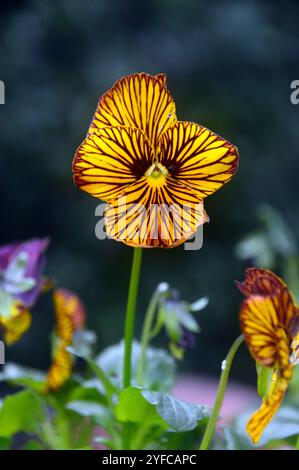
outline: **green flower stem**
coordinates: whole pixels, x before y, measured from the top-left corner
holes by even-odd
[[[124,361],[123,384],[124,388],[130,386],[131,380],[131,360],[132,342],[134,333],[135,319],[135,313],[138,290],[142,255],[142,248],[136,247],[134,249],[133,260],[130,279],[129,290],[126,313],[125,328],[125,348]]]
[[[146,357],[146,353],[151,334],[151,330],[155,314],[160,296],[159,285],[153,294],[151,299],[146,313],[141,336],[141,352],[138,367],[138,381],[140,385],[143,385]]]
[[[299,436],[298,434],[296,444],[295,445],[295,449],[298,450],[299,450]]]
[[[226,357],[225,361],[225,365],[222,370],[218,388],[216,398],[213,409],[206,428],[199,450],[207,450],[211,440],[214,434],[217,422],[222,405],[226,389],[228,379],[232,363],[235,355],[239,347],[245,339],[241,334],[234,342],[231,347]]]
[[[99,365],[92,361],[88,359],[86,359],[87,362],[90,368],[99,379],[102,383],[106,391],[107,396],[107,400],[113,409],[113,396],[117,394],[118,393],[118,389],[117,388],[109,379]]]

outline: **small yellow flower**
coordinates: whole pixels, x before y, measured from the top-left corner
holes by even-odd
[[[58,390],[71,376],[73,361],[71,354],[67,350],[66,348],[71,345],[74,333],[78,330],[84,328],[85,318],[85,309],[77,295],[63,288],[60,288],[55,290],[53,295],[56,319],[56,327],[55,331],[56,337],[52,363],[48,371],[45,389],[46,392]]]
[[[251,354],[256,362],[273,369],[272,380],[268,391],[262,402],[260,409],[253,414],[247,424],[247,431],[255,445],[259,441],[263,431],[275,414],[283,400],[288,384],[292,377],[292,370],[298,359],[299,321],[299,310],[286,284],[272,272],[264,269],[251,268],[246,271],[245,282],[236,284],[246,297],[240,308],[240,322],[242,331]]]
[[[105,221],[106,232],[110,237],[132,246],[153,247],[171,247],[179,245],[192,236],[200,225],[209,220],[203,208],[203,200],[231,179],[237,169],[238,153],[236,147],[204,127],[194,123],[178,121],[176,116],[175,103],[166,86],[166,77],[163,73],[153,76],[144,73],[140,73],[121,78],[100,99],[86,138],[77,150],[73,164],[74,181],[82,190],[106,202]]]
[[[0,316],[0,325],[3,329],[3,335],[5,343],[10,346],[17,342],[30,327],[31,325],[32,319],[31,315],[27,309],[23,306],[22,302],[18,300],[14,300],[11,304],[10,309],[10,316]]]

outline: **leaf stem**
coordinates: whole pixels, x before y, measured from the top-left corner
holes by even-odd
[[[228,379],[232,363],[235,355],[239,347],[245,339],[241,334],[234,342],[231,347],[226,357],[222,370],[216,397],[213,409],[206,428],[199,450],[207,450],[211,440],[214,434],[216,425],[222,405],[226,389]]]
[[[124,359],[123,380],[123,384],[124,388],[128,387],[131,383],[131,362],[132,342],[134,333],[135,321],[135,313],[139,282],[142,256],[142,248],[137,247],[134,248],[133,259],[129,288],[128,299],[127,304],[125,324],[125,350]]]

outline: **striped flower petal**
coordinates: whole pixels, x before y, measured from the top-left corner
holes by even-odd
[[[55,344],[52,363],[48,371],[45,387],[45,393],[57,390],[71,377],[73,360],[71,354],[67,351],[67,347],[71,345],[74,333],[78,330],[84,328],[86,314],[84,307],[77,295],[68,290],[63,288],[55,289],[53,296],[56,320],[56,324],[55,333],[56,333]]]
[[[144,175],[146,171],[151,165],[154,158],[154,154],[149,141],[145,134],[140,130],[127,127],[108,127],[96,131],[92,134],[90,134],[77,150],[73,164],[73,171],[75,184],[85,191],[92,195],[105,201],[109,201],[121,194],[125,187],[135,182]]]
[[[161,136],[159,140],[160,150],[159,159],[164,166],[168,169],[173,178],[192,189],[196,193],[198,198],[202,199],[219,189],[222,185],[230,180],[236,171],[238,162],[238,153],[237,148],[224,139],[220,137],[204,127],[193,123],[177,121],[165,132]]]
[[[284,325],[287,329],[291,329],[291,321],[293,325],[296,308],[294,300],[292,295],[284,281],[272,272],[268,270],[260,268],[249,268],[246,272],[245,280],[243,283],[235,282],[243,294],[247,296],[256,295],[264,297],[270,297],[277,316],[277,321]]]
[[[124,77],[117,81],[112,88],[105,93],[100,99],[88,133],[92,133],[95,129],[110,126],[128,126],[142,130],[147,136],[152,144],[155,145],[160,135],[167,130],[172,123],[176,120],[175,108],[175,104],[169,92],[166,87],[166,76],[163,74],[152,76],[145,73],[139,73]]]
[[[70,377],[72,372],[73,359],[70,353],[66,349],[65,344],[60,344],[57,348],[47,375],[47,380],[45,390],[46,393],[50,391],[56,391],[64,385]]]
[[[292,370],[298,359],[299,317],[298,308],[295,304],[292,295],[289,291],[287,286],[280,278],[270,271],[264,269],[252,268],[246,271],[244,283],[237,282],[237,286],[246,297],[240,308],[240,325],[248,347],[255,361],[274,369],[271,386],[258,411],[253,414],[247,425],[247,430],[254,443],[258,443],[263,431],[278,409],[282,401],[289,382],[292,377]]]
[[[56,336],[69,345],[72,341],[73,334],[76,330],[84,328],[85,319],[86,315],[84,306],[78,296],[72,292],[64,288],[55,289],[53,296],[56,319]]]
[[[289,379],[287,380],[281,377],[279,373],[276,370],[273,374],[269,391],[266,398],[262,402],[260,408],[252,415],[247,424],[246,429],[248,433],[254,444],[258,443],[261,437],[264,430],[276,413],[280,406],[284,398],[285,392],[288,385]]]
[[[247,298],[241,306],[240,313],[240,318],[241,328],[250,351],[255,360],[266,366],[273,367],[277,364],[279,367],[283,368],[287,366],[289,362],[290,352],[290,338],[286,329],[281,327],[280,319],[281,311],[281,301],[279,296],[265,297],[254,295]]]
[[[166,76],[162,74],[151,76],[144,73],[130,75],[118,80],[112,88],[101,97],[86,139],[77,150],[73,164],[74,183],[88,193],[109,203],[106,209],[106,228],[108,235],[129,245],[146,247],[155,246],[167,247],[179,245],[194,234],[198,226],[209,220],[202,207],[202,199],[217,190],[232,177],[237,168],[238,154],[236,147],[202,126],[186,122],[177,122],[174,102],[166,86]]]
[[[193,235],[199,226],[208,221],[208,217],[204,210],[202,203],[190,189],[168,176],[150,180],[150,177],[144,177],[130,186],[123,192],[121,197],[115,199],[108,204],[105,213],[105,225],[108,236],[132,246],[153,247],[162,247],[166,248],[177,246]]]

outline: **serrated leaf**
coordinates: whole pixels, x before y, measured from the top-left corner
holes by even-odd
[[[143,391],[142,394],[147,401],[153,405],[155,405],[158,413],[165,422],[173,429],[179,432],[185,432],[194,429],[200,421],[207,418],[209,414],[207,407],[193,404],[177,399],[170,395],[157,392]]]

